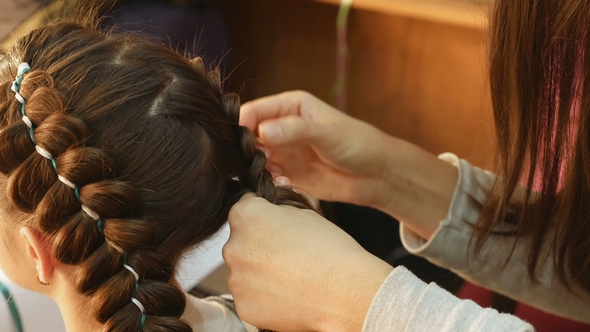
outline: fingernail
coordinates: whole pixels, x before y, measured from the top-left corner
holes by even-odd
[[[281,126],[277,124],[271,124],[273,123],[269,124],[260,125],[259,130],[260,135],[261,135],[266,142],[275,140],[280,139],[283,135],[283,131]]]

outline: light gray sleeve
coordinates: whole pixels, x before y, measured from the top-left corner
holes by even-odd
[[[459,179],[448,214],[430,240],[426,241],[402,226],[400,230],[403,245],[412,253],[426,258],[435,264],[450,269],[467,280],[547,312],[575,320],[590,323],[590,297],[581,291],[571,292],[559,282],[552,265],[552,259],[545,249],[537,269],[538,283],[532,283],[528,276],[526,244],[524,240],[517,243],[511,257],[510,252],[514,244],[514,238],[507,236],[491,236],[477,257],[467,255],[473,228],[469,225],[476,222],[479,212],[473,207],[469,197],[473,198],[479,202],[484,202],[495,180],[493,174],[473,166],[451,154],[444,154],[439,157],[459,167]]]
[[[531,325],[513,316],[499,313],[495,310],[482,308],[472,301],[459,299],[433,283],[426,284],[402,266],[395,268],[386,280],[374,298],[364,322],[363,332],[427,332],[431,331],[442,332],[472,331],[482,332],[491,331],[530,332],[535,330]]]

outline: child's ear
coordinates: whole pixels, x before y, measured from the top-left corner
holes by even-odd
[[[26,252],[28,256],[36,262],[37,276],[39,280],[42,284],[49,284],[53,278],[56,265],[56,261],[53,256],[51,244],[46,235],[39,231],[27,226],[20,228],[20,234],[26,239]]]

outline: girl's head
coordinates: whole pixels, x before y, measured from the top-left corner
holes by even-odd
[[[8,254],[14,264],[2,267],[23,283],[36,273],[41,281],[50,282],[54,266],[71,266],[71,282],[78,292],[88,296],[95,318],[109,330],[119,331],[136,330],[143,324],[143,331],[169,330],[191,331],[179,318],[185,307],[184,295],[173,280],[176,264],[183,253],[217,231],[225,222],[229,208],[244,192],[253,191],[273,202],[309,207],[302,197],[285,188],[275,188],[265,166],[265,155],[256,149],[253,134],[238,125],[239,99],[235,94],[222,94],[220,77],[217,71],[207,72],[201,59],[188,60],[165,47],[127,35],[106,35],[96,30],[94,21],[82,20],[78,22],[60,21],[34,31],[18,41],[12,49],[0,56],[0,155],[1,187],[7,191],[2,203],[2,258],[20,231],[30,244]],[[37,258],[34,268],[25,260],[14,266],[22,257]],[[43,261],[42,248],[47,248],[49,256]],[[136,301],[146,309],[143,316]]]

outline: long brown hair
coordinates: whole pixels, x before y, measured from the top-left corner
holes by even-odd
[[[138,331],[142,314],[131,300],[132,295],[144,305],[147,315],[143,331],[192,331],[180,318],[185,308],[184,293],[171,282],[177,262],[182,254],[214,233],[225,223],[229,209],[244,192],[252,191],[272,202],[310,208],[307,201],[292,190],[274,186],[270,175],[265,169],[265,154],[255,148],[255,138],[249,130],[238,125],[240,103],[237,94],[223,94],[219,72],[207,70],[201,58],[189,60],[166,47],[128,35],[106,34],[97,30],[97,21],[90,14],[84,18],[56,21],[23,37],[8,52],[0,54],[0,171],[7,176],[7,191],[10,203],[31,216],[33,226],[48,234],[52,241],[54,254],[59,262],[77,265],[76,286],[80,293],[89,296],[96,318],[109,331]],[[19,93],[26,99],[25,112],[35,128],[32,137],[26,123],[22,121],[21,107],[10,87],[21,62],[27,62],[31,69],[23,78]],[[54,164],[36,152],[34,142],[55,157]],[[123,267],[124,262],[132,267],[141,276],[136,290],[134,276]],[[81,208],[83,204],[101,217],[100,224]],[[58,174],[77,185],[76,191],[58,179]]]
[[[499,148],[500,176],[480,215],[475,242],[476,252],[493,233],[494,227],[506,223],[515,225],[513,235],[528,245],[528,269],[530,277],[535,281],[535,272],[540,260],[552,259],[556,274],[567,287],[577,286],[590,293],[590,31],[590,2],[574,0],[496,0],[492,23],[491,56],[490,68],[492,100]],[[514,193],[521,184],[527,188],[524,195]]]

